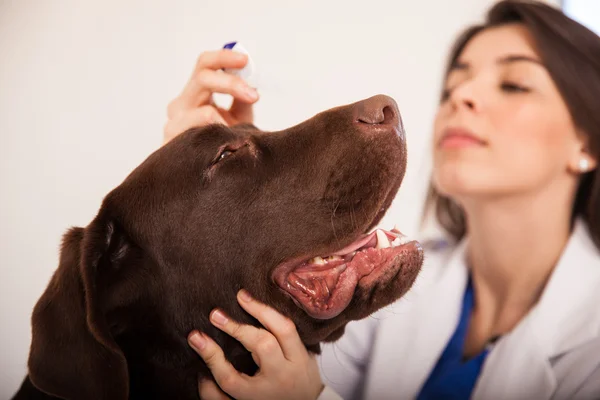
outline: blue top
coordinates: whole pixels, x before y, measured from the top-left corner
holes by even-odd
[[[468,360],[463,359],[464,342],[474,301],[472,282],[470,276],[469,278],[463,300],[463,306],[459,322],[454,333],[433,370],[421,390],[417,399],[422,400],[434,399],[439,400],[464,400],[469,399],[478,377],[482,366],[489,351],[485,349],[476,356]]]

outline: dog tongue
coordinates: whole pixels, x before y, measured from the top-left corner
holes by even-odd
[[[312,303],[318,307],[323,307],[329,302],[333,289],[337,286],[340,276],[347,269],[347,265],[343,260],[332,265],[327,265],[327,269],[310,268],[302,267],[291,273],[288,279],[292,285],[301,290],[312,298]]]

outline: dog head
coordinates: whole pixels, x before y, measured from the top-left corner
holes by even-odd
[[[65,236],[59,267],[32,316],[33,337],[29,363],[31,382],[47,393],[67,398],[126,399],[138,376],[171,382],[169,386],[188,385],[187,390],[197,390],[188,380],[199,371],[208,376],[208,370],[187,345],[186,337],[193,328],[202,330],[217,340],[234,366],[250,374],[257,370],[247,350],[207,322],[210,310],[218,306],[239,322],[259,324],[237,305],[236,293],[241,288],[293,319],[307,348],[318,353],[318,342],[338,339],[347,322],[365,317],[402,296],[411,287],[423,260],[422,248],[415,242],[403,242],[398,231],[372,230],[385,214],[402,182],[406,166],[406,143],[396,102],[383,95],[326,111],[292,128],[277,132],[263,132],[252,126],[212,125],[188,130],[151,155],[105,198],[97,217],[85,228],[74,228]]]

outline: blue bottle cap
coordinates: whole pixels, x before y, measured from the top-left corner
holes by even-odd
[[[245,67],[241,68],[242,69],[225,68],[224,71],[231,74],[238,76],[245,80],[249,85],[255,87],[256,82],[252,81],[255,74],[255,68],[254,63],[250,56],[248,52],[239,42],[236,41],[225,44],[222,49],[227,49],[245,54],[248,56],[248,61]]]

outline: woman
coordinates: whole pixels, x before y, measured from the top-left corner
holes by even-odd
[[[224,359],[220,348],[209,338],[195,332],[190,335],[190,344],[210,366],[217,383],[201,382],[200,389],[202,399],[226,399],[225,392],[237,399],[326,399],[342,398],[391,399],[416,398],[537,399],[600,399],[600,176],[596,168],[600,155],[600,114],[597,101],[600,91],[600,38],[559,11],[540,3],[503,1],[491,8],[485,25],[471,28],[460,37],[452,52],[434,128],[434,168],[429,202],[450,239],[447,246],[427,249],[426,264],[413,289],[390,310],[381,311],[376,317],[349,324],[343,337],[336,344],[324,346],[318,363],[306,353],[290,321],[265,305],[247,299],[248,293],[240,292],[239,303],[265,325],[266,330],[237,324],[216,310],[210,316],[216,326],[241,341],[252,352],[261,371],[254,377],[241,376]],[[258,97],[236,78],[213,71],[221,67],[243,67],[245,57],[225,52],[203,54],[189,86],[169,107],[170,120],[165,129],[167,139],[193,125],[217,121],[229,124],[240,121],[252,121],[251,105]],[[217,110],[210,101],[211,92],[226,92],[237,98],[230,110]]]

